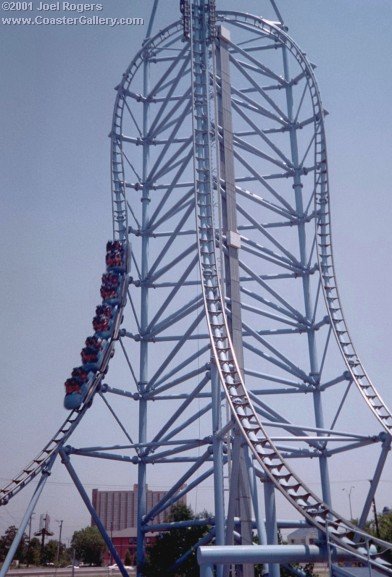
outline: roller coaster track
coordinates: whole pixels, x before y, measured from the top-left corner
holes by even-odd
[[[30,483],[38,474],[42,472],[49,463],[58,453],[80,422],[87,411],[90,407],[96,392],[100,390],[101,383],[107,371],[110,359],[114,353],[115,342],[118,338],[124,308],[126,303],[128,280],[128,265],[127,250],[125,256],[126,269],[120,276],[121,282],[119,290],[119,304],[116,308],[113,320],[111,336],[103,346],[100,360],[98,368],[93,377],[86,396],[80,408],[75,410],[71,411],[66,419],[55,434],[35,458],[16,476],[4,487],[0,491],[0,506],[7,504],[9,500]]]
[[[216,237],[213,213],[213,177],[211,170],[212,147],[209,127],[212,123],[209,98],[209,66],[206,42],[201,36],[199,21],[203,16],[198,15],[192,39],[193,64],[194,172],[196,195],[196,226],[198,233],[199,260],[204,304],[213,357],[233,415],[253,455],[254,460],[260,465],[268,478],[301,515],[326,536],[327,541],[348,552],[358,559],[377,567],[392,575],[392,570],[386,568],[377,559],[370,559],[369,553],[371,545],[391,548],[390,544],[368,535],[337,514],[314,493],[290,468],[261,423],[250,399],[236,356],[230,334],[217,261]],[[326,152],[324,147],[316,151],[320,171],[316,178],[319,189],[317,200],[319,206],[326,204]],[[327,253],[322,249],[330,247],[330,231],[324,219],[328,212],[320,214],[326,236],[320,237],[320,266],[332,267],[332,250]],[[268,24],[270,34],[277,34],[292,51],[296,46],[279,29]],[[331,274],[324,279],[326,295],[334,290],[334,302],[338,299],[336,285],[327,282],[335,277]],[[313,103],[320,102],[315,82],[312,87]],[[374,404],[367,398],[369,404],[385,426],[386,419],[381,419]],[[329,310],[335,326],[344,321],[336,319]],[[265,27],[263,20],[254,18],[255,23]],[[320,113],[318,125],[322,131],[322,117]],[[340,340],[341,348],[346,351],[347,346]],[[363,392],[357,375],[353,376]],[[318,144],[324,142],[321,131]],[[344,331],[341,335],[336,331],[341,338],[349,332]]]
[[[355,350],[344,316],[340,300],[334,264],[331,233],[327,151],[325,144],[324,114],[321,104],[321,98],[312,66],[298,46],[288,35],[277,26],[258,17],[233,11],[224,11],[219,13],[222,20],[236,20],[247,21],[284,45],[293,55],[306,75],[312,101],[315,121],[315,162],[316,166],[315,181],[315,198],[317,253],[323,292],[332,327],[339,347],[353,381],[366,401],[368,406],[388,433],[392,434],[392,414],[368,376]]]
[[[388,574],[392,573],[375,555],[376,547],[391,548],[390,544],[365,533],[336,513],[311,490],[288,465],[261,423],[250,399],[236,356],[231,339],[217,260],[216,231],[213,215],[213,177],[210,171],[212,152],[210,129],[209,65],[205,42],[196,34],[191,43],[192,52],[194,171],[196,187],[196,229],[204,306],[213,357],[232,413],[255,461],[260,465],[266,476],[303,517],[325,535],[327,543],[333,544],[338,550],[349,553],[360,561],[370,564]],[[327,160],[325,144],[323,112],[320,98],[312,67],[300,49],[281,28],[260,18],[238,12],[218,12],[218,19],[222,21],[240,21],[257,28],[278,42],[293,54],[307,78],[314,111],[316,164],[314,198],[316,215],[315,222],[319,270],[326,304],[332,328],[351,376],[369,407],[390,435],[392,428],[392,415],[369,379],[354,349],[342,311],[335,275],[331,237]],[[121,301],[117,308],[112,335],[106,344],[99,367],[91,383],[86,397],[80,409],[72,411],[58,430],[34,460],[0,491],[0,505],[4,505],[40,473],[58,453],[84,416],[101,384],[119,335],[122,313],[126,303],[128,272],[128,264],[121,283]],[[124,94],[143,58],[140,53],[129,67],[118,94],[114,125],[121,130],[118,112],[124,104]],[[149,41],[149,47],[154,48],[172,33],[180,31],[181,25],[177,22],[162,31]],[[121,228],[125,203],[121,191],[114,191],[118,210],[113,219]],[[195,72],[196,61],[205,72],[201,75]],[[120,177],[122,159],[115,157]]]

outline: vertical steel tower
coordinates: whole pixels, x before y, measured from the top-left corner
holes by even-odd
[[[362,531],[390,449],[392,417],[366,373],[356,353],[342,312],[334,269],[331,240],[328,172],[323,109],[312,65],[287,32],[278,9],[272,0],[273,20],[234,11],[218,11],[213,0],[181,0],[176,22],[154,34],[154,21],[162,3],[155,0],[145,42],[118,84],[111,132],[113,235],[127,253],[113,328],[82,406],[72,413],[41,454],[1,492],[2,505],[39,473],[42,478],[21,527],[22,534],[54,459],[59,454],[125,576],[125,571],[71,463],[72,455],[118,460],[138,469],[138,571],[142,576],[145,557],[145,536],[148,531],[166,531],[179,525],[153,521],[157,514],[166,511],[182,497],[200,489],[207,480],[212,485],[210,531],[173,565],[173,574],[200,544],[248,545],[256,538],[264,545],[277,545],[279,526],[295,526],[298,521],[281,521],[276,508],[283,502],[303,517],[303,525],[316,527],[330,564],[342,552],[357,561],[390,573],[376,551],[388,545]],[[376,457],[371,483],[357,527],[334,511],[328,470],[339,471],[341,459],[371,449]],[[94,394],[102,399],[122,432],[123,438],[116,446],[73,447],[65,443],[90,406]],[[146,484],[157,474],[171,485],[164,498],[148,510],[146,504]],[[105,376],[115,343],[123,354],[125,370]],[[131,425],[115,405],[115,399],[138,415]],[[279,565],[291,561],[288,554],[265,568],[273,576],[279,575]],[[373,421],[352,420],[351,413],[365,409],[374,415]],[[322,495],[317,495],[302,479],[318,476]],[[239,570],[246,576],[253,574],[253,566],[244,562]],[[180,526],[198,524],[198,519]],[[219,575],[230,569],[219,567]]]

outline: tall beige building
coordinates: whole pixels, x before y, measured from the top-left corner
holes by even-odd
[[[129,491],[102,491],[97,489],[93,489],[92,494],[92,504],[107,531],[118,531],[130,527],[136,527],[137,521],[137,515],[138,485],[134,483],[133,490]],[[149,510],[159,502],[167,492],[163,491],[150,490],[147,485],[146,499],[147,510]],[[164,522],[167,510],[155,517],[154,522],[159,523]],[[186,495],[179,500],[180,503],[186,504]],[[91,519],[91,525],[96,524]]]

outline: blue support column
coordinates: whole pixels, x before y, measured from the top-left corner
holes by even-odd
[[[225,519],[224,502],[223,457],[223,439],[217,436],[217,432],[221,430],[222,426],[221,417],[221,387],[218,372],[215,363],[211,362],[211,369],[212,406],[213,446],[214,472],[214,488],[215,510],[215,541],[216,545],[225,545]],[[219,568],[217,575],[221,577],[223,568]]]
[[[228,43],[230,39],[230,32],[221,26],[218,33],[218,46],[216,52],[216,63],[217,73],[220,80],[220,90],[217,95],[217,122],[222,131],[222,135],[217,146],[219,150],[218,183],[219,193],[222,181],[224,190],[221,197],[222,215],[222,232],[226,240],[226,252],[224,257],[225,285],[226,295],[230,301],[229,327],[236,356],[240,370],[244,372],[244,362],[242,337],[243,333],[241,306],[239,265],[240,237],[237,226],[237,210],[233,148],[233,133],[231,103],[231,84]],[[240,468],[237,483],[231,483],[230,489],[237,507],[237,513],[241,519],[241,532],[242,544],[252,544],[252,536],[251,504],[249,470],[247,464],[249,458],[247,445],[242,445],[242,436],[238,439]],[[239,570],[244,577],[252,577],[254,567],[244,566]],[[240,435],[239,431],[234,427],[234,435]]]
[[[268,546],[276,545],[278,544],[277,523],[275,494],[275,489],[273,483],[267,480],[264,483],[265,514],[266,516],[266,535]],[[275,563],[269,565],[269,577],[280,577],[280,565]]]
[[[107,546],[123,577],[129,577],[127,572],[105,528],[95,510],[89,498],[70,461],[69,455],[61,448],[60,453],[63,462],[70,476],[83,500],[89,512],[102,536]]]
[[[358,524],[360,528],[364,528],[372,504],[375,497],[375,495],[381,476],[387,457],[390,451],[391,445],[391,437],[384,433],[382,433],[384,437],[381,454],[378,462],[376,468],[375,472],[371,481],[370,482],[370,489],[365,502]]]
[[[147,494],[146,496],[147,475],[146,464],[141,456],[138,466],[138,491],[137,500],[138,504],[137,521],[137,549],[136,553],[137,563],[137,576],[141,577],[145,558],[145,534],[143,530],[143,519],[146,513]],[[147,140],[149,128],[149,102],[143,101],[143,140],[142,195],[141,199],[142,205],[142,231],[146,232],[149,225],[150,184],[148,180],[149,162],[149,144]],[[142,341],[140,345],[140,379],[138,385],[140,395],[139,406],[139,433],[138,437],[139,443],[144,445],[147,441],[147,401],[143,395],[147,392],[148,380],[148,341]],[[140,334],[142,335],[148,331],[149,319],[149,288],[142,282],[141,291]],[[149,234],[143,234],[141,245],[141,275],[142,281],[148,277],[149,269]],[[146,52],[143,67],[143,92],[146,97],[149,90],[149,68],[148,55]],[[148,29],[151,33],[152,24],[155,17],[157,3],[155,1]]]
[[[51,461],[47,467],[42,472],[41,477],[27,508],[24,516],[14,539],[1,568],[0,573],[0,577],[5,577],[6,573],[7,573],[15,555],[21,540],[28,524],[31,516],[35,508],[47,480],[51,473],[50,472],[54,461]]]
[[[307,267],[309,257],[307,249],[305,223],[303,219],[304,213],[300,163],[299,159],[297,135],[294,125],[293,98],[293,92],[292,83],[287,83],[286,90],[287,116],[291,124],[290,133],[291,157],[294,171],[293,182],[296,210],[298,221],[297,225],[300,256],[300,261],[303,268]],[[313,394],[313,398],[316,427],[325,428],[319,378],[319,365],[317,355],[316,340],[314,327],[310,326],[307,332],[310,370],[310,374],[314,379],[314,383],[316,388]],[[319,463],[322,491],[322,495],[324,502],[331,506],[331,495],[327,457],[324,453],[319,455]],[[312,324],[313,311],[310,287],[310,277],[309,273],[303,273],[302,279],[305,315],[307,321]],[[287,54],[287,48],[283,47],[283,57],[284,75],[287,82],[290,78]]]
[[[213,565],[211,564],[204,564],[200,566],[200,577],[214,577],[213,569]]]

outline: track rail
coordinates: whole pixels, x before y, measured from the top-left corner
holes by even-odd
[[[353,380],[369,407],[388,433],[392,435],[392,414],[370,379],[357,354],[348,329],[341,305],[334,264],[331,232],[328,181],[324,178],[327,173],[327,157],[321,132],[324,128],[320,122],[320,133],[318,137],[319,149],[316,153],[316,162],[322,167],[316,185],[316,193],[315,200],[317,215],[316,228],[319,268],[324,296],[332,327],[340,350]]]
[[[120,303],[117,307],[113,321],[113,330],[110,338],[104,346],[99,366],[93,378],[83,403],[79,409],[71,411],[68,416],[60,427],[45,446],[31,462],[16,476],[4,487],[0,491],[0,506],[7,504],[9,500],[32,481],[47,465],[58,453],[82,419],[84,415],[90,407],[95,394],[100,388],[102,380],[106,374],[111,356],[113,355],[115,343],[119,336],[119,332],[127,296],[129,259],[128,256],[129,248],[127,247],[125,251],[125,270],[121,276],[121,282],[119,292]]]
[[[315,175],[315,211],[317,216],[315,221],[316,229],[318,263],[324,297],[330,320],[338,345],[352,379],[362,395],[370,409],[388,433],[392,435],[392,414],[366,372],[357,354],[346,323],[340,299],[334,265],[330,217],[331,215],[329,194],[328,167],[324,121],[324,113],[321,103],[321,98],[312,66],[295,42],[282,30],[272,23],[255,16],[234,11],[219,12],[221,19],[229,21],[246,21],[275,39],[289,50],[296,59],[306,76],[313,106],[314,117],[316,118],[315,159],[316,168]]]
[[[191,46],[193,54],[192,63],[193,105],[194,173],[196,197],[195,210],[200,272],[202,281],[203,298],[213,358],[232,413],[244,438],[252,452],[254,458],[274,485],[284,496],[308,521],[325,535],[327,541],[348,552],[358,559],[377,567],[388,574],[392,574],[392,570],[386,568],[381,561],[370,557],[370,551],[375,554],[377,545],[387,548],[392,548],[390,544],[368,535],[338,515],[313,492],[290,468],[261,423],[250,399],[236,356],[230,334],[224,299],[221,290],[221,282],[216,251],[216,236],[214,222],[213,176],[211,168],[212,150],[210,127],[212,123],[209,98],[209,66],[207,40],[202,37],[202,30],[208,28],[202,25],[203,14],[202,3],[194,15]],[[269,33],[281,36],[281,30],[268,24]],[[314,99],[318,97],[314,83]],[[265,23],[260,19],[256,19],[263,27]]]

